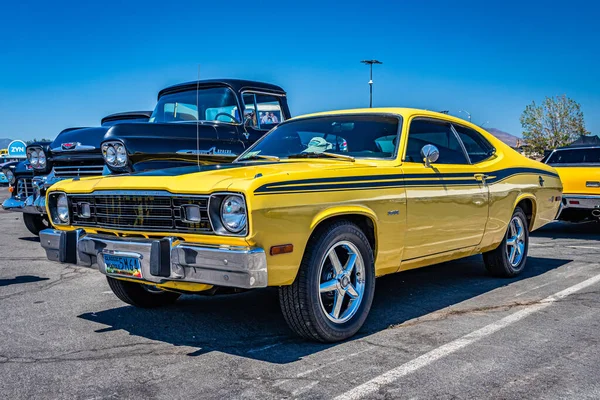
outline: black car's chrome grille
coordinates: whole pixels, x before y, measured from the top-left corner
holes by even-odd
[[[153,193],[135,192],[135,194],[124,193],[115,194],[69,195],[73,225],[120,230],[149,231],[188,233],[213,233],[208,215],[208,196],[190,196],[166,195]],[[197,222],[185,222],[182,206],[191,204],[199,207],[201,220]],[[89,204],[91,216],[88,218],[82,217],[82,208],[87,207],[84,203]]]
[[[90,176],[95,176],[102,175],[104,167],[104,164],[98,165],[82,165],[78,166],[74,165],[62,166],[54,166],[54,172],[55,176],[63,178],[81,177]]]
[[[16,184],[15,197],[20,200],[25,200],[29,196],[34,194],[33,189],[32,182],[32,178],[18,178]]]

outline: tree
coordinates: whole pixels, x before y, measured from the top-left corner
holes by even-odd
[[[35,138],[32,140],[30,140],[26,141],[26,144],[29,145],[33,143],[40,142],[46,142],[46,141],[50,142],[53,140],[49,139],[43,138],[39,140]]]
[[[564,95],[553,97],[546,97],[542,104],[538,105],[534,102],[526,107],[521,116],[520,121],[523,128],[523,137],[530,152],[536,154],[543,154],[544,150],[550,150],[562,146],[566,146],[581,136],[589,134],[585,127],[583,113],[581,110],[580,104]]]

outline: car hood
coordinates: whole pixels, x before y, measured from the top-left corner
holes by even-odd
[[[78,180],[62,181],[53,186],[52,190],[63,191],[70,193],[89,193],[99,190],[144,190],[165,191],[182,194],[205,194],[218,191],[227,190],[250,193],[265,184],[303,178],[320,177],[325,175],[332,176],[337,176],[337,171],[360,167],[373,167],[370,163],[340,161],[336,160],[318,161],[303,161],[240,163],[182,167],[120,175],[112,175],[96,178],[86,178]]]
[[[554,166],[559,175],[563,185],[563,194],[600,195],[600,166],[573,165],[564,167]]]
[[[82,128],[64,131],[59,134],[50,145],[51,149],[61,148],[62,143],[78,143],[87,146],[92,146],[96,149],[100,149],[100,145],[109,127],[89,127],[87,128]],[[78,151],[75,149],[71,151]]]

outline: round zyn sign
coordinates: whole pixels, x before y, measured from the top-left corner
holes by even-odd
[[[9,144],[8,149],[8,156],[12,158],[26,158],[26,143],[20,140],[14,140]]]

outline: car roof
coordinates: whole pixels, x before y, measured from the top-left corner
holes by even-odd
[[[333,115],[356,114],[360,115],[377,114],[391,114],[406,117],[414,116],[415,115],[440,119],[462,125],[485,130],[485,129],[477,126],[461,118],[456,117],[447,114],[429,110],[405,107],[387,107],[383,108],[365,108],[351,109],[335,110],[308,114],[297,116],[287,121],[311,117],[315,117]]]
[[[209,80],[202,80],[183,83],[171,86],[161,90],[158,94],[159,99],[164,95],[183,91],[192,90],[199,86],[203,88],[212,87],[227,86],[236,92],[240,92],[244,90],[261,90],[275,93],[285,95],[285,91],[280,87],[276,85],[264,82],[235,79],[211,79]]]

